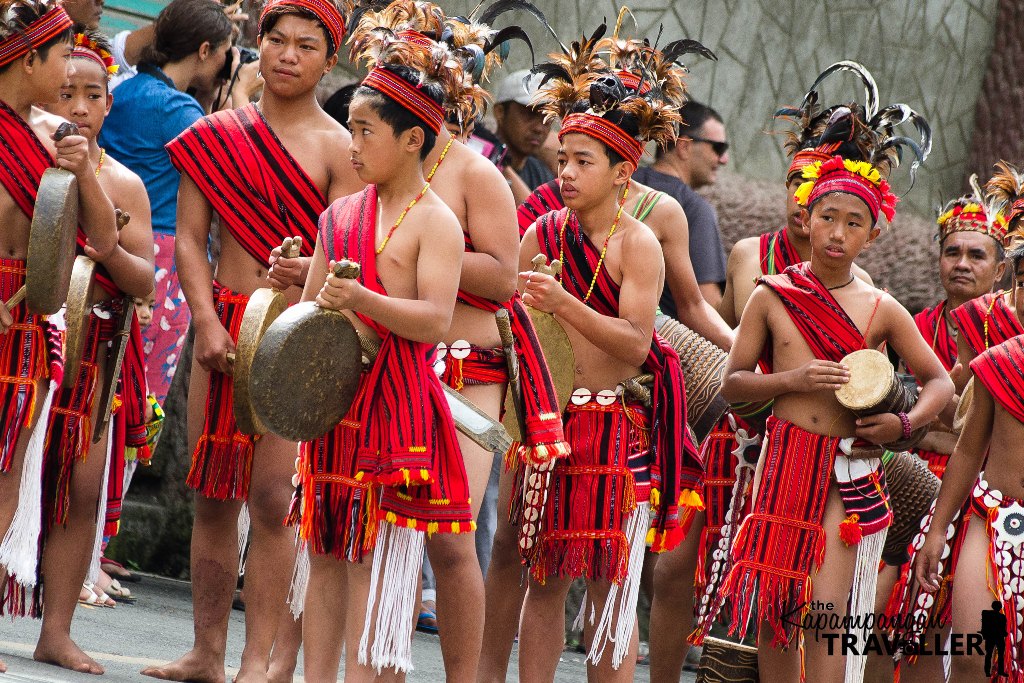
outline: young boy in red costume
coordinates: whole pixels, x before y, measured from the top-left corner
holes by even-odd
[[[589,592],[582,612],[590,674],[602,680],[633,680],[637,643],[635,613],[642,563],[649,531],[655,553],[677,546],[701,502],[695,446],[685,433],[685,393],[677,353],[654,333],[654,314],[664,278],[664,260],[657,238],[646,226],[624,212],[620,191],[629,183],[647,141],[672,139],[679,118],[676,107],[637,87],[625,89],[622,76],[603,66],[596,56],[601,47],[593,37],[576,43],[578,57],[556,55],[552,62],[535,68],[549,75],[534,100],[550,116],[562,116],[559,157],[561,193],[567,207],[544,215],[525,233],[520,251],[520,268],[526,272],[537,253],[562,262],[561,278],[534,272],[519,274],[524,302],[558,317],[570,338],[576,361],[575,391],[563,419],[571,453],[556,463],[536,545],[524,555],[532,570],[521,627],[520,679],[528,681],[552,679],[564,639],[549,627],[562,619],[566,594],[573,578],[585,578]],[[654,375],[649,404],[625,393],[623,383],[645,371]]]
[[[433,366],[437,345],[451,324],[464,245],[458,219],[424,180],[422,161],[432,150],[443,125],[445,107],[457,106],[468,90],[461,67],[441,50],[401,40],[385,40],[370,51],[371,72],[355,92],[349,109],[353,166],[368,188],[334,203],[322,217],[319,239],[303,297],[346,313],[362,336],[381,346],[345,418],[332,432],[304,446],[296,502],[301,534],[311,553],[311,569],[304,615],[305,676],[313,680],[335,680],[344,644],[346,680],[371,680],[385,670],[397,676],[411,668],[411,640],[424,544],[437,572],[442,650],[448,680],[471,681],[475,678],[483,619],[483,584],[475,553],[468,485],[450,413]],[[360,263],[362,273],[355,281],[326,275],[329,264],[345,259]],[[339,615],[344,615],[344,628],[338,628]]]
[[[878,216],[893,217],[896,198],[874,164],[835,157],[806,167],[796,195],[810,233],[811,260],[760,280],[746,307],[726,371],[723,393],[731,402],[774,399],[774,413],[767,426],[766,445],[758,464],[752,513],[744,520],[733,545],[734,564],[721,593],[733,601],[731,628],[743,638],[752,627],[758,631],[760,673],[766,680],[798,680],[805,671],[826,681],[859,673],[847,669],[846,657],[828,654],[827,639],[796,634],[803,619],[843,618],[853,589],[854,612],[873,605],[880,537],[892,518],[878,458],[852,459],[843,438],[854,437],[875,444],[891,443],[933,420],[952,395],[952,383],[905,310],[894,298],[854,277],[853,260],[879,235]],[[848,369],[839,361],[855,350],[877,347],[888,342],[916,368],[923,386],[918,402],[909,413],[856,418],[839,404],[833,392],[848,381]],[[764,355],[773,370],[768,374],[754,372]],[[860,515],[846,517],[843,503],[856,505]],[[871,151],[884,149],[882,136],[871,145]],[[859,658],[849,665],[863,666]]]

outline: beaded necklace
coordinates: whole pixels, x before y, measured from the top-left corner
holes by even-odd
[[[105,148],[100,148],[100,155],[98,163],[95,172],[96,177],[98,177],[102,168],[104,164],[106,152],[105,154]]]
[[[454,138],[450,138],[437,161],[433,166],[427,176],[425,185],[401,213],[396,221],[389,230],[386,236],[380,245],[375,251],[377,255],[381,254],[394,233],[400,225],[408,213],[422,198],[430,187],[430,183],[439,166],[444,159],[453,142]],[[382,206],[378,200],[378,216],[382,215]]]
[[[625,191],[619,203],[618,209],[614,220],[609,232],[604,242],[594,274],[587,292],[584,298],[582,299],[582,303],[587,303],[595,287],[603,263],[605,259],[610,240],[617,230],[624,207],[625,202],[629,192],[629,184],[626,185]],[[565,233],[567,225],[573,212],[571,208],[567,213],[559,232],[559,260],[564,264],[564,249]],[[561,283],[561,276],[559,280]]]

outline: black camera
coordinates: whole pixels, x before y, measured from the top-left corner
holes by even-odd
[[[259,55],[257,51],[251,48],[245,47],[238,47],[239,54],[238,67],[257,61],[259,59]],[[218,79],[226,82],[230,80],[232,76],[232,70],[231,72],[233,57],[232,52],[232,48],[228,48],[225,61],[221,70],[218,74]]]

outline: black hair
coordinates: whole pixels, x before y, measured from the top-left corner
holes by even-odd
[[[1024,258],[1024,245],[1020,245],[1011,250],[1007,255],[1008,259],[1010,260],[1013,272],[1011,277],[1016,278],[1016,273],[1019,265]]]
[[[689,100],[678,110],[683,122],[680,129],[680,136],[684,137],[689,134],[694,134],[702,128],[708,120],[714,120],[720,123],[725,123],[722,117],[714,108],[694,100]],[[659,147],[655,156],[659,159],[675,148],[675,143],[670,141]]]
[[[326,41],[328,59],[335,54],[340,46],[336,46],[327,28],[317,15],[310,10],[292,5],[281,5],[269,9],[263,16],[258,37],[262,37],[273,28],[281,17],[288,15],[296,15],[302,18],[315,21],[323,33]]]
[[[415,127],[421,128],[424,135],[424,143],[420,150],[420,157],[423,161],[434,148],[438,135],[420,118],[390,97],[370,87],[361,85],[352,94],[352,101],[357,97],[365,97],[379,117],[392,128],[395,136]],[[419,90],[438,104],[442,105],[444,98],[442,89],[438,84],[427,81],[420,84],[420,73],[413,68],[400,65],[388,65],[377,68],[384,68],[411,84],[419,84]]]
[[[209,42],[213,46],[220,45],[232,35],[232,22],[225,14],[223,6],[214,0],[173,0],[159,14],[155,23],[155,35],[154,42],[145,48],[140,61],[154,64],[161,67],[169,63],[179,61],[198,51],[204,42]]]
[[[324,103],[322,107],[327,114],[340,123],[347,129],[348,128],[349,108],[351,100],[355,92],[359,87],[359,83],[354,83],[342,87],[335,91]]]
[[[22,33],[33,23],[55,7],[55,3],[38,0],[22,0],[18,2],[0,2],[0,40],[5,40],[15,34]],[[50,49],[56,44],[69,42],[73,36],[73,28],[69,27],[34,49],[42,62],[47,60]],[[0,73],[5,72],[16,60],[0,68]]]

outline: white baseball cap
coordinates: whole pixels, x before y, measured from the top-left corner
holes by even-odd
[[[530,71],[526,68],[509,74],[499,82],[493,93],[495,104],[513,101],[525,106],[529,106],[532,96],[536,91],[540,77],[539,73],[530,78]],[[526,85],[529,78],[529,87]]]

